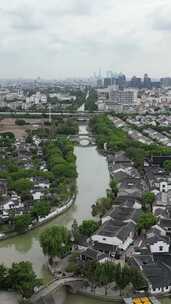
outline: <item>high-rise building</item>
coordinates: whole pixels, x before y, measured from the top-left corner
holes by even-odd
[[[104,87],[107,88],[108,87],[116,84],[116,78],[114,77],[108,77],[104,78]]]
[[[151,78],[147,75],[149,74],[144,74],[144,80],[143,87],[149,89],[151,89],[152,85],[151,87]]]
[[[116,80],[116,84],[118,84],[120,89],[122,89],[126,88],[126,76],[123,74],[119,74],[118,78]]]
[[[141,80],[141,78],[139,77],[133,76],[130,81],[129,85],[131,86],[129,87],[135,88],[139,88],[140,89],[142,85]]]
[[[137,100],[137,90],[125,89],[127,90],[114,90],[110,92],[110,97],[113,102],[119,104],[128,105],[135,104]]]
[[[162,88],[167,87],[171,87],[171,77],[167,77],[165,78],[161,78],[160,81],[161,87],[164,87]]]

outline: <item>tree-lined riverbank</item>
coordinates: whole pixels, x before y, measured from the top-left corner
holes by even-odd
[[[71,226],[75,218],[79,224],[83,220],[91,217],[91,206],[97,199],[104,196],[109,184],[109,174],[106,159],[97,152],[95,147],[84,148],[76,147],[74,151],[77,159],[76,161],[78,176],[77,182],[78,194],[75,203],[68,211],[45,225],[30,232],[25,235],[21,235],[12,239],[0,242],[0,262],[9,265],[13,262],[18,262],[22,260],[28,260],[32,262],[34,270],[46,281],[50,278],[46,266],[46,259],[43,254],[39,244],[39,235],[45,228],[53,226],[55,224]]]

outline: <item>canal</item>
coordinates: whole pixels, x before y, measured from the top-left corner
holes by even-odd
[[[98,153],[95,147],[75,147],[75,154],[77,158],[77,165],[78,177],[77,182],[78,192],[75,204],[64,214],[58,217],[49,223],[26,234],[4,241],[0,241],[0,262],[9,265],[13,262],[17,262],[25,260],[32,262],[35,271],[46,281],[49,279],[49,274],[47,270],[46,263],[47,259],[43,254],[39,244],[39,237],[42,230],[55,224],[71,226],[74,219],[80,222],[84,219],[88,219],[91,218],[91,205],[100,197],[104,196],[109,184],[109,175],[106,159]],[[80,133],[86,133],[86,126],[80,126]]]

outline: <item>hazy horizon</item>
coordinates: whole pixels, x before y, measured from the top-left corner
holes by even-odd
[[[101,68],[103,73],[108,70],[115,72],[123,72],[129,77],[133,75],[142,76],[146,71],[153,78],[157,78],[171,75],[170,49],[171,25],[170,12],[171,14],[171,2],[168,0],[142,0],[141,2],[136,0],[65,0],[61,1],[57,0],[51,0],[47,1],[41,0],[7,0],[0,3],[0,25],[0,78],[37,78],[56,79],[90,77]]]

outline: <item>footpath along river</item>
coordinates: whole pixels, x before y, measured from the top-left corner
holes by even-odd
[[[0,262],[9,265],[13,262],[17,262],[25,260],[32,262],[35,271],[46,281],[50,278],[46,266],[46,259],[43,254],[39,244],[39,237],[41,232],[46,228],[55,225],[53,224],[65,225],[69,227],[71,226],[74,219],[80,222],[85,219],[91,218],[91,205],[99,198],[105,195],[106,190],[109,185],[109,174],[106,159],[98,153],[95,147],[75,147],[75,154],[77,158],[77,165],[78,177],[77,182],[78,192],[75,203],[66,213],[56,218],[43,226],[23,235],[4,241],[0,241]],[[80,133],[85,133],[86,129],[85,126],[80,126]]]

